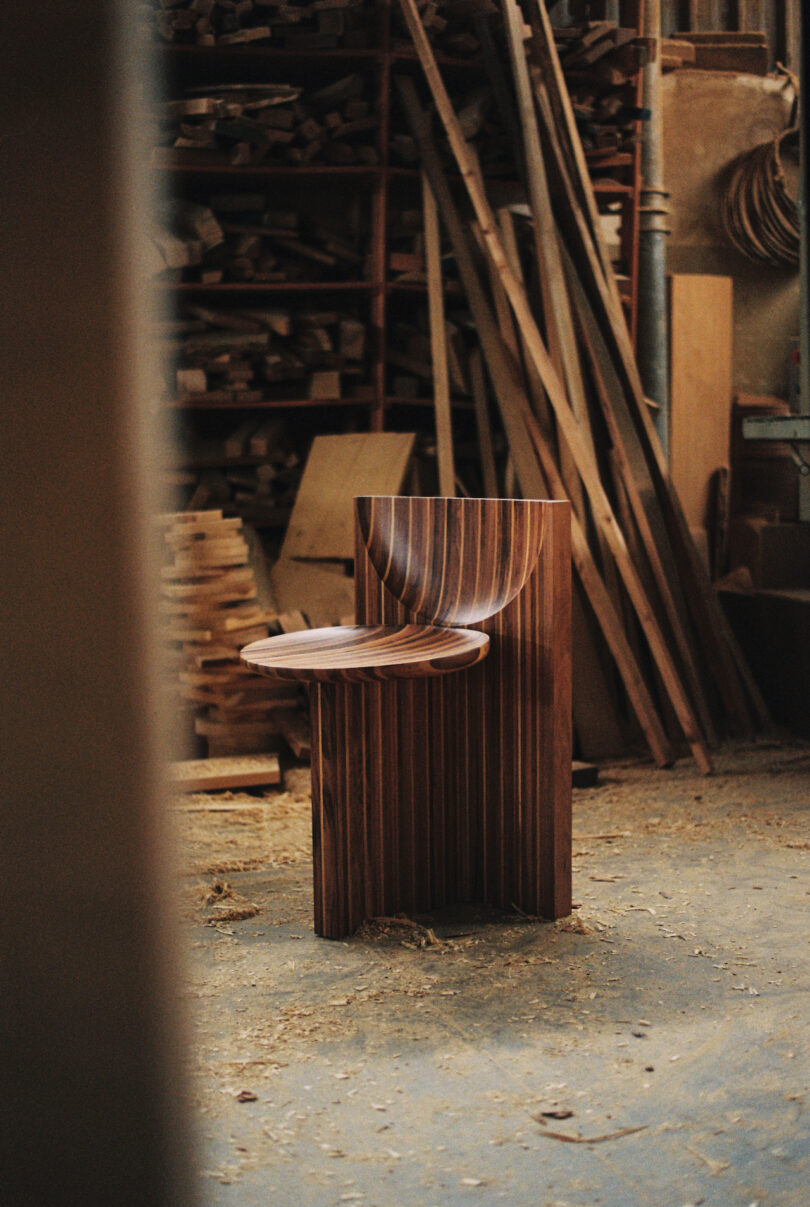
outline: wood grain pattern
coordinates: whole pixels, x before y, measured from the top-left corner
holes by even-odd
[[[250,644],[241,653],[242,660],[252,671],[278,678],[306,681],[340,681],[383,680],[393,678],[420,678],[464,669],[482,660],[488,652],[489,640],[485,634],[465,629],[451,629],[419,624],[397,626],[371,626],[351,625],[330,627],[285,634]]]
[[[571,552],[569,503],[527,500],[384,497],[356,499],[356,625],[283,636],[245,648],[242,659],[256,672],[311,680],[315,931],[333,939],[351,933],[368,917],[399,912],[418,913],[458,902],[482,902],[555,919],[571,909]]]
[[[441,623],[462,623],[490,636],[488,659],[462,674],[383,688],[375,709],[396,706],[397,758],[403,768],[395,783],[385,785],[371,764],[365,786],[369,802],[382,795],[386,803],[379,849],[388,849],[388,835],[399,835],[398,881],[383,894],[388,908],[422,911],[461,901],[484,901],[508,909],[515,905],[530,914],[556,918],[570,912],[570,778],[571,736],[570,609],[570,509],[567,503],[506,500],[364,498],[357,501],[356,607],[358,621],[392,623],[442,618]],[[425,587],[415,590],[417,563],[425,568]],[[367,879],[375,862],[371,847],[364,875]],[[372,903],[377,913],[382,897]]]
[[[385,432],[317,436],[314,440],[299,487],[280,557],[285,562],[291,559],[347,559],[353,556],[353,498],[358,493],[388,493],[401,490],[415,439],[413,433]]]

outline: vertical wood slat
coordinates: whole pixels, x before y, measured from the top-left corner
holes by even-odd
[[[424,238],[427,278],[432,377],[433,383],[439,486],[440,495],[451,496],[456,495],[451,409],[444,302],[444,288],[442,274],[439,221],[436,201],[427,177],[422,174]]]

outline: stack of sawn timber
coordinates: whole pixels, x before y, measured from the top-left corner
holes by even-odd
[[[273,712],[298,705],[299,693],[286,685],[277,685],[247,670],[238,660],[241,646],[268,636],[268,617],[257,601],[257,589],[240,518],[225,518],[220,510],[170,514],[159,518],[168,559],[161,572],[162,637],[173,653],[171,661],[180,700],[195,710],[194,732],[205,739],[210,757],[267,751],[279,729]]]
[[[367,78],[354,72],[312,92],[286,83],[220,84],[187,90],[182,97],[158,104],[155,112],[157,145],[152,149],[152,166],[243,166],[261,163],[300,166],[322,163],[338,166],[375,166],[380,160],[375,140],[379,119],[372,109]]]
[[[524,183],[526,205],[494,211],[486,181],[467,142],[413,0],[398,0],[421,64],[429,96],[421,96],[412,77],[396,76],[397,93],[453,250],[508,443],[521,494],[571,500],[574,560],[577,576],[574,606],[575,659],[590,658],[595,673],[610,655],[606,676],[576,674],[581,686],[577,732],[597,692],[604,711],[614,707],[610,684],[621,681],[629,708],[658,765],[669,765],[686,744],[704,773],[712,770],[711,749],[725,732],[749,733],[768,720],[761,697],[740,655],[695,548],[644,399],[614,275],[606,251],[584,152],[544,0],[501,0],[491,27],[494,45],[503,37],[512,71],[507,89],[493,80],[505,128],[515,132],[514,164]],[[444,135],[467,191],[463,202],[443,166]],[[515,233],[516,214],[528,217],[529,241],[522,254]]]

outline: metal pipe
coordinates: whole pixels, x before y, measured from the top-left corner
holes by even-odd
[[[664,190],[660,55],[661,43],[661,0],[644,0],[644,35],[655,40],[655,50],[643,70],[642,91],[646,120],[643,124],[641,161],[642,183],[640,200],[637,319],[637,362],[645,395],[658,405],[654,422],[666,455],[669,447],[669,374],[666,263],[666,243],[669,232],[667,199],[669,194]]]

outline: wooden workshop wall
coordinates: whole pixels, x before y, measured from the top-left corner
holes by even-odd
[[[702,71],[677,71],[662,80],[664,132],[665,185],[669,192],[671,231],[668,247],[668,268],[671,273],[718,275],[732,277],[734,297],[734,392],[787,396],[790,340],[798,334],[799,283],[797,270],[773,268],[748,261],[726,240],[719,220],[720,174],[735,156],[774,136],[786,127],[793,90],[784,88],[784,79]]]

